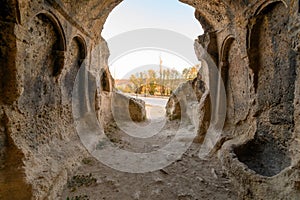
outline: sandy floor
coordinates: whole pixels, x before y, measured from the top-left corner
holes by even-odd
[[[86,158],[82,161],[82,165],[75,174],[70,175],[70,179],[68,184],[65,188],[62,199],[83,199],[100,200],[104,199],[115,200],[168,200],[225,199],[238,199],[230,181],[227,177],[225,172],[221,169],[221,165],[216,158],[211,158],[207,160],[201,160],[198,156],[198,151],[201,145],[193,143],[183,155],[170,165],[164,168],[152,172],[142,173],[133,173],[121,172],[106,166],[92,157]],[[187,133],[191,129],[188,125],[182,129],[180,121],[174,121],[170,122],[166,121],[159,134],[150,138],[144,139],[133,139],[113,124],[106,133],[112,141],[121,148],[128,151],[137,152],[152,152],[162,147],[170,142],[176,133],[183,134]],[[142,133],[151,135],[156,130],[148,126],[152,123],[153,127],[158,127],[163,119],[164,109],[162,108],[148,106],[147,109],[149,121],[137,125],[144,127]],[[130,128],[132,125],[124,123],[124,127]],[[119,159],[118,162],[125,162],[126,160]],[[134,134],[139,134],[137,130]],[[132,128],[135,130],[141,129]]]
[[[156,106],[148,105],[146,104],[147,119],[153,119],[160,118],[165,116],[165,112],[166,112],[164,107]]]

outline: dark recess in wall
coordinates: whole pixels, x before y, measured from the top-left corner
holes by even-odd
[[[104,70],[101,75],[101,86],[103,91],[109,92],[110,90],[109,80],[107,74],[106,70],[105,72]]]

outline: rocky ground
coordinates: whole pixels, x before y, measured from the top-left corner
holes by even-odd
[[[201,145],[193,143],[183,155],[183,156],[167,167],[153,172],[137,174],[122,172],[113,169],[103,164],[92,157],[83,159],[81,166],[75,174],[70,175],[68,183],[66,186],[61,199],[81,199],[100,200],[104,199],[121,200],[132,200],[147,199],[151,200],[162,199],[170,200],[223,199],[237,199],[237,195],[226,173],[222,170],[221,165],[215,156],[206,160],[201,160],[198,156],[198,151]],[[130,140],[130,137],[124,136],[124,130],[120,130],[116,125],[112,125],[106,133],[112,142],[124,149],[136,152],[150,152],[162,146],[168,142],[179,129],[180,121],[167,121],[160,132],[159,136],[146,140]],[[155,130],[146,127],[152,122],[155,127],[162,119],[163,109],[159,107],[151,107],[147,106],[148,120],[138,125],[145,126],[143,130],[143,134],[149,133],[149,136]],[[190,129],[187,125],[186,129]]]

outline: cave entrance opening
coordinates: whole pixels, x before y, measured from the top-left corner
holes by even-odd
[[[116,89],[134,98],[142,99],[146,103],[147,118],[158,118],[165,117],[166,113],[166,106],[175,107],[179,105],[167,105],[169,97],[175,94],[179,85],[188,81],[193,82],[197,76],[200,65],[197,63],[193,63],[176,54],[176,49],[170,49],[156,48],[155,40],[153,46],[142,46],[138,49],[130,49],[114,60],[110,56],[108,64],[112,76],[115,80],[115,85]],[[148,0],[143,1],[133,0],[125,0],[112,11],[104,24],[104,28],[101,34],[107,42],[111,55],[118,51],[119,46],[115,47],[113,43],[115,38],[120,37],[136,30],[147,29],[155,29],[172,31],[175,34],[181,35],[189,39],[189,51],[195,58],[194,47],[194,39],[203,33],[202,27],[195,17],[195,9],[187,5],[176,0],[170,0],[163,2]],[[138,37],[131,43],[143,43],[151,38],[151,36],[145,35],[141,41]],[[171,109],[175,112],[180,112],[180,107]],[[124,45],[132,46],[128,41],[124,41]],[[158,37],[157,40],[164,40],[164,37]],[[170,38],[170,43],[177,43],[176,39],[172,42]],[[174,113],[174,115],[180,115],[180,113]]]

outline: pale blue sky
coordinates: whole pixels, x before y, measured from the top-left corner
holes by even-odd
[[[195,19],[194,14],[195,9],[187,4],[182,3],[177,0],[125,0],[112,10],[103,28],[102,35],[106,40],[120,33],[132,30],[143,28],[159,28],[172,30],[178,32],[187,36],[192,39],[196,39],[199,34],[200,36],[203,32],[202,28],[199,22]]]
[[[194,15],[195,9],[192,7],[176,0],[125,0],[117,6],[110,14],[104,25],[104,28],[101,35],[107,40],[109,46],[109,39],[122,33],[138,29],[147,28],[155,28],[171,30],[184,35],[191,39],[191,49],[193,49],[193,41],[200,35],[204,33],[199,22],[195,19]],[[183,68],[192,67],[186,62],[179,58],[175,58],[174,55],[163,53],[159,51],[147,51],[147,53],[143,52],[137,52],[136,55],[129,54],[122,57],[113,63],[109,63],[110,70],[115,79],[119,79],[123,78],[125,74],[142,66],[151,65],[157,65],[159,62],[159,57],[161,56],[165,67],[174,68],[181,72]]]

